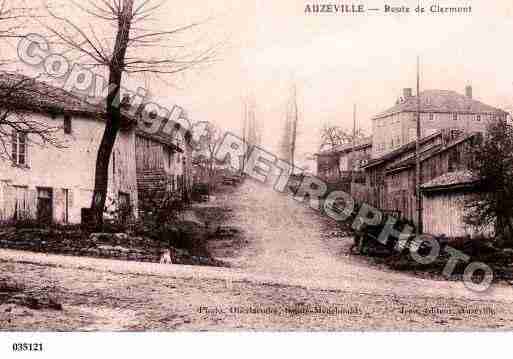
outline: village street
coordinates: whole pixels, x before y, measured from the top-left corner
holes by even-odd
[[[469,292],[462,283],[421,279],[407,274],[393,272],[370,265],[364,258],[349,254],[350,239],[329,235],[330,222],[286,195],[247,181],[230,196],[219,196],[214,202],[231,207],[233,215],[227,224],[239,227],[243,232],[246,245],[229,258],[220,258],[231,262],[232,268],[167,265],[39,254],[0,249],[0,266],[2,277],[22,282],[28,292],[45,292],[63,305],[63,310],[34,310],[24,307],[0,306],[0,325],[3,330],[338,330],[382,329],[389,330],[513,329],[513,290],[508,285],[500,284],[483,294]]]

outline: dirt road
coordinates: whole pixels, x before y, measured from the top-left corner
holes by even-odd
[[[327,238],[325,234],[330,224],[291,198],[252,183],[246,183],[229,197],[217,199],[233,208],[231,223],[244,231],[248,245],[230,259],[234,268],[215,268],[166,265],[44,255],[0,250],[0,267],[4,277],[20,281],[33,291],[50,293],[63,304],[63,311],[0,307],[1,329],[36,330],[232,330],[242,329],[273,330],[338,330],[361,329],[445,330],[458,329],[513,329],[513,290],[508,286],[497,286],[485,294],[469,292],[461,283],[420,279],[409,275],[379,269],[368,265],[363,259],[348,254],[349,240],[342,238]]]

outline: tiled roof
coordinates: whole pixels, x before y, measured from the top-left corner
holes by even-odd
[[[425,112],[442,113],[446,112],[469,113],[483,113],[506,114],[503,110],[490,106],[472,98],[465,96],[454,91],[444,90],[427,90],[420,93],[420,108],[421,112]],[[384,117],[393,114],[403,112],[412,112],[417,111],[417,96],[411,96],[402,102],[375,116],[374,119]]]
[[[85,101],[78,95],[41,81],[16,73],[12,73],[0,72],[0,106],[5,105],[14,106],[19,109],[31,111],[50,113],[70,113],[93,117],[97,119],[105,119],[106,113],[104,100],[96,106]],[[137,134],[167,145],[178,151],[183,151],[178,146],[175,135],[152,134],[138,127]],[[125,123],[135,123],[141,111],[137,110],[135,116],[130,115],[126,108],[121,110],[122,117]]]
[[[0,106],[7,105],[22,110],[33,111],[41,113],[66,113],[80,115],[103,121],[106,117],[106,106],[105,101],[98,101],[98,104],[93,104],[86,101],[79,95],[65,90],[42,81],[16,73],[12,73],[0,72]],[[123,126],[133,124],[137,121],[136,116],[132,115],[122,108],[121,115],[123,122]]]
[[[469,185],[475,184],[479,181],[479,177],[474,174],[468,170],[462,170],[464,171],[451,172],[444,174],[421,185],[422,190],[448,188],[456,186]]]
[[[0,101],[0,105],[6,105],[15,106],[21,109],[36,111],[51,111],[59,113],[64,112],[68,112],[95,115],[101,114],[105,112],[104,107],[100,105],[92,105],[82,100],[79,96],[44,82],[22,75],[14,73],[0,73],[0,94],[2,94]]]

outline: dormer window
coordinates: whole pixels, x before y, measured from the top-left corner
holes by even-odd
[[[64,133],[67,134],[71,134],[72,132],[72,119],[70,115],[66,114],[67,115],[64,115],[63,125]]]

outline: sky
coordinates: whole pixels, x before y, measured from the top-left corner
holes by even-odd
[[[513,53],[511,42],[513,31],[513,3],[509,0],[460,0],[420,1],[424,7],[436,3],[442,6],[472,6],[472,14],[392,14],[381,11],[369,14],[307,14],[304,10],[309,1],[297,0],[210,0],[168,1],[154,16],[151,25],[160,28],[174,27],[207,18],[212,18],[189,38],[207,43],[223,43],[223,48],[211,66],[171,77],[165,82],[130,78],[130,84],[146,83],[158,102],[169,106],[177,104],[185,108],[193,121],[211,121],[228,131],[240,132],[243,96],[253,96],[257,106],[256,116],[262,129],[263,147],[276,152],[284,124],[287,100],[293,83],[297,85],[300,116],[297,157],[302,158],[319,150],[320,130],[324,124],[336,125],[351,130],[354,104],[359,125],[370,135],[372,116],[392,106],[405,87],[416,87],[416,57],[421,58],[421,89],[446,89],[463,93],[466,85],[473,85],[474,97],[490,105],[513,110]],[[84,25],[96,27],[96,20],[85,18],[70,10],[64,10],[66,15]],[[369,8],[383,8],[387,1],[368,0],[359,2]],[[415,9],[419,1],[404,0],[400,3]]]

